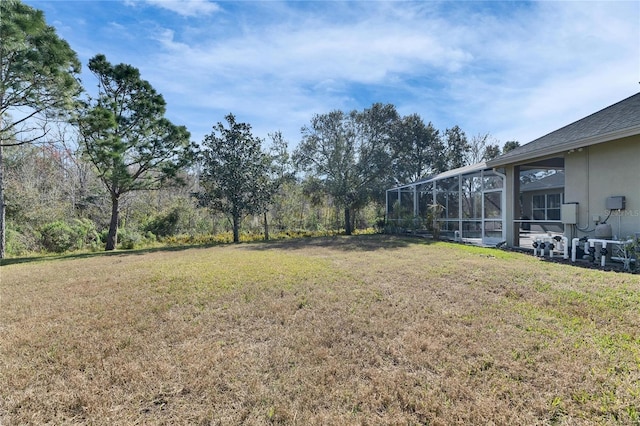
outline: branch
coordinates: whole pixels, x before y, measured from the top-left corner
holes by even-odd
[[[48,134],[49,130],[47,129],[48,130],[44,130],[44,133],[31,139],[10,143],[2,141],[0,144],[1,146],[6,147],[19,146],[29,144],[35,142],[40,139],[45,137]],[[17,133],[20,133],[18,132],[14,133],[14,137]]]

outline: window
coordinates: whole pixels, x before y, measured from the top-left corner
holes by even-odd
[[[533,220],[549,220],[560,221],[561,203],[562,194],[558,193],[559,194],[546,194],[534,195],[532,198],[532,206]]]

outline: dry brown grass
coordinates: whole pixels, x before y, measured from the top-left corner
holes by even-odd
[[[640,277],[547,263],[522,254],[383,236],[311,239],[271,243],[80,257],[7,265],[0,268],[0,424],[295,424],[299,425],[518,424],[640,424]]]

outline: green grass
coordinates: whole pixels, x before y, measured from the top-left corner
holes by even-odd
[[[74,255],[5,264],[0,270],[0,424],[298,424],[302,425],[385,424],[640,424],[640,277],[551,263],[518,253],[390,236],[367,235],[355,237],[310,238],[225,246]]]

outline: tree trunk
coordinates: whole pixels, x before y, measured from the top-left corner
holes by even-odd
[[[118,227],[119,205],[119,196],[112,194],[111,198],[112,200],[112,207],[110,224],[107,239],[105,251],[110,251],[115,249],[117,245],[117,231]]]
[[[6,240],[5,233],[6,235],[5,214],[4,189],[3,172],[4,167],[3,158],[3,146],[0,142],[0,259],[5,259],[5,248]]]
[[[345,220],[345,234],[347,235],[351,235],[352,233],[351,225],[350,210],[347,206],[344,210]]]
[[[264,240],[267,241],[269,240],[269,233],[267,216],[267,212],[266,210],[263,214],[264,224]]]
[[[233,216],[233,242],[235,243],[239,243],[239,221],[240,223],[239,215],[235,214]]]

